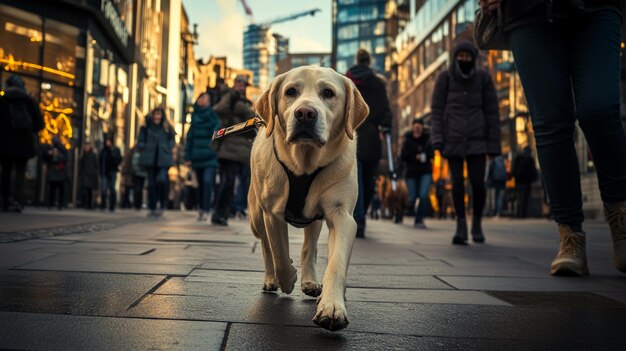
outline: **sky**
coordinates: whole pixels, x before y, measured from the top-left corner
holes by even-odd
[[[250,23],[239,0],[183,0],[183,4],[191,23],[198,23],[199,42],[195,49],[196,57],[206,59],[210,56],[226,56],[228,60],[228,65],[234,68],[243,68],[242,58],[243,34],[246,26]],[[331,31],[332,27],[331,14],[331,0],[246,0],[252,11],[254,20],[258,23],[306,10],[317,8],[322,10],[313,17],[307,16],[272,26],[272,30],[290,39],[290,52],[331,52]]]

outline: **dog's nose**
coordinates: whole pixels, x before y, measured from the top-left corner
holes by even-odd
[[[303,106],[298,108],[295,111],[295,117],[298,121],[303,122],[310,122],[316,119],[317,118],[317,114],[316,110],[310,107]]]

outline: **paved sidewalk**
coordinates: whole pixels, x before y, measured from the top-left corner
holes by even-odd
[[[261,293],[263,265],[259,246],[251,234],[246,220],[233,220],[227,229],[195,221],[195,214],[171,212],[163,220],[134,223],[112,229],[0,244],[0,349],[173,349],[240,350],[549,350],[569,349],[614,350],[626,348],[626,277],[610,265],[610,239],[606,225],[587,225],[590,278],[556,278],[548,276],[549,264],[557,248],[555,226],[544,220],[485,220],[487,244],[453,248],[451,244],[452,221],[428,221],[429,230],[415,230],[411,226],[379,221],[368,222],[368,239],[356,241],[350,266],[346,296],[350,325],[344,330],[332,333],[312,324],[316,301],[297,290],[291,295]],[[290,232],[291,255],[298,268],[303,233],[293,228]],[[326,233],[324,229],[319,247],[318,271],[320,278],[327,261]],[[128,217],[143,218],[144,213],[98,213],[111,222]],[[11,218],[0,217],[9,228],[18,228]],[[56,221],[41,213],[42,221]]]

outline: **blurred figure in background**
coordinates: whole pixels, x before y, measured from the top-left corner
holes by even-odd
[[[121,174],[120,183],[120,191],[121,195],[120,208],[124,209],[132,207],[131,197],[134,192],[133,178],[132,159],[133,152],[134,148],[127,150],[122,159],[120,174]]]
[[[211,209],[213,188],[215,180],[215,176],[218,165],[217,154],[211,144],[211,139],[214,131],[218,130],[221,126],[219,118],[210,105],[210,94],[204,93],[197,98],[193,111],[191,125],[187,137],[185,147],[185,159],[188,166],[192,168],[195,172],[198,186],[196,196],[199,213],[198,214],[198,221],[205,221]]]
[[[107,196],[108,198],[109,211],[113,212],[115,210],[116,200],[116,188],[115,190],[117,175],[122,159],[120,149],[114,145],[110,136],[105,137],[104,145],[99,154],[99,167],[101,178],[101,202],[100,207],[103,211],[107,206]]]
[[[508,176],[503,156],[498,156],[493,158],[489,164],[489,168],[487,178],[488,185],[494,189],[494,206],[489,213],[499,219],[503,212],[506,183]]]
[[[42,156],[43,160],[46,164],[47,182],[49,191],[48,206],[51,209],[56,203],[59,210],[63,208],[64,204],[65,190],[65,184],[68,180],[67,162],[68,158],[68,153],[65,147],[61,143],[59,138],[55,136],[52,140],[52,144],[47,146]],[[56,202],[57,198],[58,194],[58,203]]]
[[[215,209],[212,218],[212,223],[218,225],[227,226],[230,206],[233,200],[236,174],[241,173],[242,168],[249,168],[252,143],[251,140],[254,136],[253,132],[230,136],[221,140],[217,147],[217,156],[220,168],[219,170],[220,184],[216,193]],[[254,116],[254,111],[252,107],[252,103],[246,98],[246,91],[248,84],[248,78],[244,75],[238,75],[235,80],[235,84],[234,88],[223,95],[219,103],[215,104],[215,111],[218,115],[222,126],[231,126],[238,123],[243,122]]]
[[[91,143],[88,142],[84,144],[79,162],[79,168],[78,173],[81,186],[81,195],[83,208],[90,210],[93,208],[93,191],[98,188],[99,178],[99,166],[98,157]]]
[[[525,147],[522,152],[517,155],[513,163],[512,174],[515,180],[517,199],[517,218],[526,218],[527,216],[532,182],[534,182],[537,177],[537,171],[535,167],[535,163],[532,156],[530,147]]]
[[[167,117],[163,108],[156,108],[145,118],[145,123],[140,129],[137,147],[140,152],[139,165],[143,167],[147,170],[148,182],[148,206],[150,210],[148,216],[154,218],[162,216],[163,211],[167,208],[169,190],[168,192],[169,184],[168,170],[173,164],[173,155],[172,151],[175,143],[175,138],[174,131]],[[157,203],[161,204],[157,211]]]
[[[456,44],[452,50],[448,70],[440,73],[436,81],[432,98],[431,138],[433,147],[441,152],[448,160],[452,180],[454,205],[457,218],[457,226],[452,243],[458,245],[467,245],[468,234],[465,210],[464,165],[466,161],[469,179],[472,187],[472,238],[475,243],[483,243],[485,240],[481,224],[482,214],[485,202],[485,172],[487,155],[496,156],[501,153],[501,138],[497,95],[489,73],[476,65],[478,51],[473,43],[465,41]]]
[[[406,174],[405,179],[408,187],[409,195],[409,208],[415,208],[416,200],[420,200],[415,214],[414,227],[421,229],[426,229],[423,219],[429,203],[429,188],[432,182],[432,165],[433,151],[431,147],[429,135],[425,132],[422,118],[413,119],[412,130],[407,132],[404,136],[404,142],[402,147],[401,156],[402,161],[406,164]]]
[[[19,76],[11,75],[5,82],[4,96],[0,96],[0,160],[2,167],[2,209],[5,213],[10,210],[16,212],[22,212],[24,203],[22,198],[27,160],[37,155],[36,145],[38,144],[37,133],[45,127],[41,112],[34,99],[28,95],[23,81]],[[10,202],[10,194],[12,188],[14,192],[12,204]],[[15,170],[15,182],[11,182],[13,170]]]
[[[140,210],[143,205],[143,196],[145,181],[147,177],[147,173],[144,167],[140,165],[141,154],[136,144],[132,150],[131,161],[132,173],[133,195],[133,205],[136,210]]]
[[[351,67],[346,73],[347,77],[352,80],[370,109],[369,115],[363,123],[357,128],[357,152],[358,194],[357,202],[354,212],[354,218],[357,224],[356,238],[365,238],[366,220],[366,214],[375,190],[375,179],[382,152],[382,129],[392,129],[392,116],[387,95],[385,83],[371,68],[371,57],[368,51],[360,48],[356,56],[356,65]]]

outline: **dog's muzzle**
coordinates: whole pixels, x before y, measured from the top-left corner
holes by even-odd
[[[296,109],[294,112],[295,123],[290,137],[288,140],[289,143],[310,143],[320,145],[324,145],[325,143],[320,136],[318,130],[318,115],[316,110],[310,107],[303,106]]]

